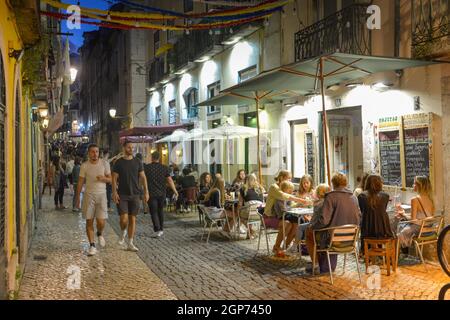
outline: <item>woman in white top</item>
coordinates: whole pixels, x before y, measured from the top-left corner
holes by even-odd
[[[428,177],[418,176],[415,179],[413,188],[418,194],[417,196],[411,199],[411,220],[406,223],[400,223],[398,226],[398,230],[397,234],[400,243],[403,248],[410,247],[412,243],[412,239],[420,233],[420,228],[421,220],[434,216],[435,208],[431,183]],[[405,213],[401,206],[397,206],[397,218],[403,219],[406,218]]]

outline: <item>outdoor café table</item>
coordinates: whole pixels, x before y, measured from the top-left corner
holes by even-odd
[[[312,216],[314,212],[314,209],[312,208],[290,208],[284,212],[283,213],[282,219],[283,221],[283,239],[285,239],[285,216],[286,214],[290,214],[298,217],[299,223],[301,218],[308,215]],[[286,251],[286,243],[284,240],[284,248]]]
[[[396,212],[395,208],[392,208],[387,210],[392,231],[393,231],[395,235],[397,232],[397,228],[399,223],[404,222],[396,218]],[[411,206],[409,205],[402,205],[400,206],[404,209],[406,218],[409,219],[410,219],[411,216],[410,215]]]
[[[231,206],[233,215],[233,218],[235,218],[235,208],[239,202],[239,199],[228,199],[230,200],[225,200],[225,207],[230,206]],[[239,239],[239,234],[240,230],[239,229],[239,224],[236,228],[236,226],[234,226],[235,232],[234,231],[235,237],[235,238]],[[239,219],[238,220],[239,222]],[[235,223],[236,225],[236,222]]]

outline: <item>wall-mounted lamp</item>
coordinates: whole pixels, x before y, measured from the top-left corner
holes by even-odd
[[[43,129],[48,129],[49,123],[49,118],[48,120],[47,118],[43,120],[42,125]]]
[[[394,85],[391,83],[380,82],[373,84],[372,87],[377,90],[385,90],[390,88]]]
[[[39,116],[42,118],[46,118],[48,115],[48,109],[44,108],[46,109],[42,108],[44,109],[39,109]]]
[[[117,111],[115,108],[110,108],[109,110],[109,114],[111,118],[115,118]]]
[[[22,48],[21,50],[10,49],[9,53],[9,57],[12,58],[14,58],[18,63],[22,59],[25,52]]]

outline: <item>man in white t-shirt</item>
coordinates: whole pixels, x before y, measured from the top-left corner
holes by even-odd
[[[87,235],[90,245],[88,252],[89,256],[95,255],[97,251],[95,246],[94,237],[94,218],[97,222],[97,234],[99,243],[101,247],[105,247],[105,240],[102,234],[105,226],[105,220],[108,218],[106,188],[107,183],[111,183],[111,172],[109,163],[99,158],[99,149],[97,145],[91,144],[88,148],[88,154],[89,160],[83,163],[81,166],[76,193],[76,208],[80,208],[80,194],[84,183],[86,182],[82,208],[83,216],[86,220],[86,227]]]

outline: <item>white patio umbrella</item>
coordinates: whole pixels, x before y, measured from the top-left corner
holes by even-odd
[[[186,130],[178,129],[179,130],[175,130],[172,134],[161,139],[155,142],[156,143],[163,143],[178,142],[182,142],[187,133],[187,131]]]
[[[199,132],[190,136],[189,140],[225,140],[227,141],[227,151],[228,149],[228,141],[232,139],[242,139],[254,137],[258,137],[258,129],[254,128],[242,126],[232,125],[227,122],[223,125],[216,128],[204,131]],[[229,163],[227,163],[228,167],[228,181],[230,181],[230,176]]]

